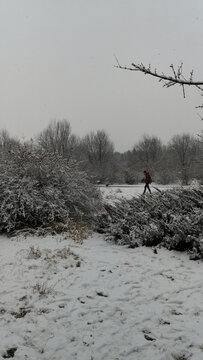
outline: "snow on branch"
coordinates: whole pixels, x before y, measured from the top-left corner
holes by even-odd
[[[183,91],[183,95],[185,99],[185,86],[194,86],[198,88],[202,93],[203,96],[203,89],[201,86],[203,85],[203,81],[194,81],[193,76],[193,69],[190,73],[190,74],[189,78],[186,78],[183,74],[183,62],[176,70],[173,64],[169,65],[172,71],[172,75],[167,75],[163,73],[158,73],[156,67],[153,71],[150,66],[152,65],[146,66],[141,63],[142,64],[138,64],[132,63],[130,67],[120,65],[120,64],[116,56],[115,57],[117,64],[115,67],[121,69],[131,71],[138,71],[144,73],[145,75],[149,75],[158,78],[160,82],[163,82],[164,84],[163,86],[168,88],[177,84],[181,86]]]

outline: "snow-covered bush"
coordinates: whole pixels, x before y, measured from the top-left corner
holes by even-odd
[[[49,226],[59,222],[66,223],[71,219],[82,222],[91,223],[94,219],[100,203],[100,195],[93,185],[89,181],[87,175],[83,172],[79,171],[77,165],[73,162],[68,162],[55,154],[46,152],[33,145],[27,144],[18,146],[15,152],[9,152],[5,154],[1,160],[0,169],[0,231],[5,231],[9,232],[18,229],[29,227]]]
[[[203,257],[203,187],[193,187],[189,189],[180,189],[170,190],[157,194],[152,194],[148,196],[143,196],[129,200],[122,200],[114,205],[104,204],[105,211],[99,218],[99,231],[105,233],[107,239],[113,240],[117,243],[131,247],[135,247],[140,245],[153,246],[160,244],[168,248],[182,251],[187,250],[194,254],[194,257],[198,258]]]

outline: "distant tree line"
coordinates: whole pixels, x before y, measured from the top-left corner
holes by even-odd
[[[101,183],[109,184],[114,183],[118,183],[135,184],[140,182],[144,170],[150,171],[154,182],[165,184],[174,183],[189,184],[194,178],[203,184],[203,142],[198,137],[187,134],[176,135],[165,145],[158,137],[154,136],[144,135],[137,144],[132,149],[122,153],[115,151],[113,143],[105,130],[99,130],[95,132],[91,132],[82,138],[72,133],[70,123],[66,120],[57,120],[50,123],[31,143],[49,153],[54,153],[63,158],[66,162],[75,161],[80,170],[85,171],[88,175],[91,182],[96,184]],[[5,152],[11,152],[20,145],[20,141],[12,138],[6,130],[0,130],[0,156],[2,157]]]

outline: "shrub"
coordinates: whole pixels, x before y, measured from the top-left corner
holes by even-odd
[[[197,188],[168,190],[160,194],[152,194],[148,196],[143,196],[129,200],[122,200],[114,205],[104,205],[105,211],[99,216],[99,227],[98,231],[105,233],[107,239],[114,240],[117,244],[126,245],[130,247],[134,247],[142,245],[149,246],[155,246],[160,244],[168,248],[182,251],[187,250],[193,253],[193,257],[198,258],[203,257],[203,187],[195,187]]]
[[[36,228],[40,226],[49,226],[58,222],[68,223],[71,219],[87,223],[93,223],[100,204],[100,195],[96,189],[89,181],[87,175],[79,170],[75,162],[68,162],[55,154],[46,152],[30,144],[19,145],[15,152],[9,152],[1,159],[0,174],[0,231],[5,231],[9,232],[18,229],[22,229],[26,227]]]

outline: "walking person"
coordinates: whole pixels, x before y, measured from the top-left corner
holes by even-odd
[[[144,181],[145,185],[143,194],[145,194],[146,190],[148,189],[148,190],[151,194],[151,188],[150,190],[149,184],[151,184],[152,180],[151,176],[150,175],[147,171],[144,171],[144,174],[145,176],[142,180],[143,183]]]

